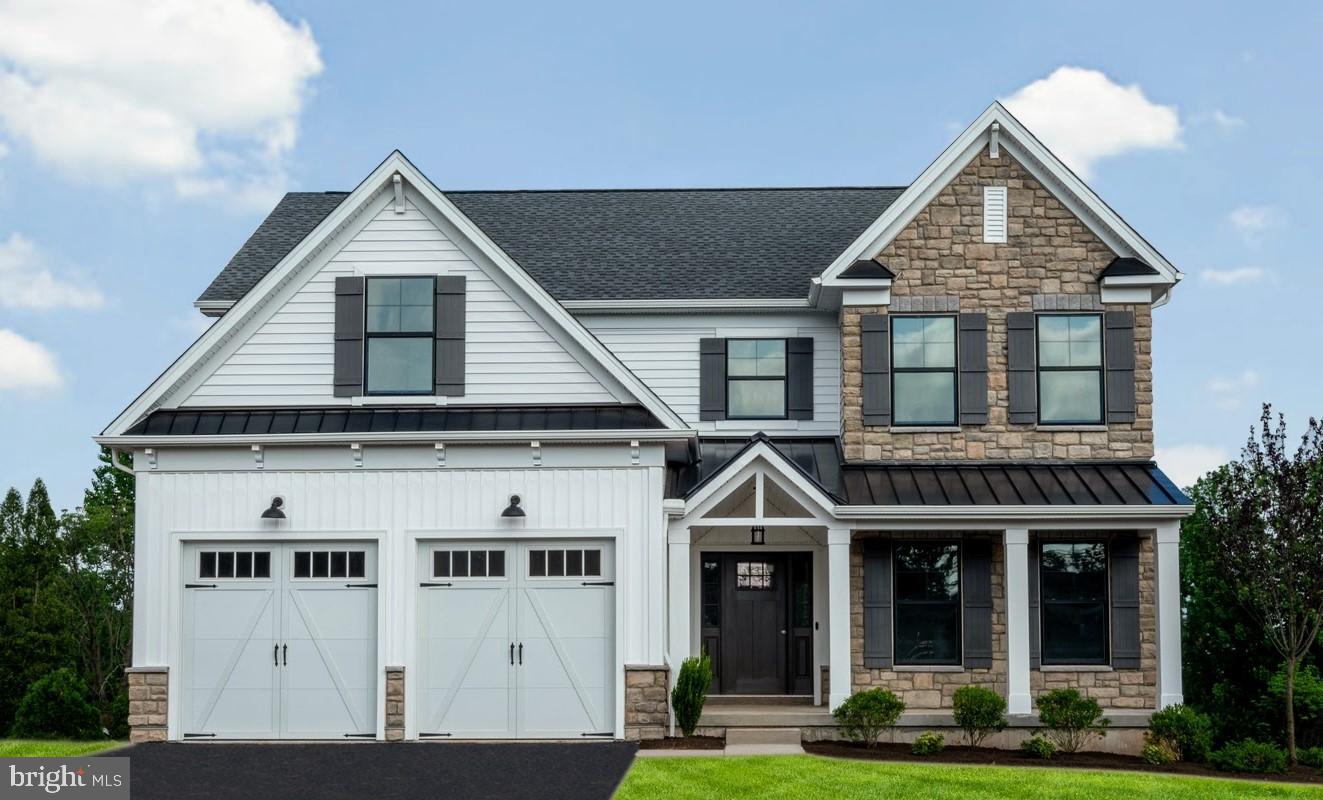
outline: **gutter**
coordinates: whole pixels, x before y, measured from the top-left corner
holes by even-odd
[[[531,442],[588,443],[644,441],[652,442],[685,441],[698,437],[697,431],[687,430],[644,429],[640,430],[575,431],[571,430],[488,432],[412,432],[309,434],[211,435],[125,435],[92,437],[96,443],[114,449],[118,448],[187,446],[202,447],[214,446],[227,447],[257,444],[278,445],[400,444],[437,443],[494,444]]]
[[[1092,519],[1102,517],[1128,519],[1179,519],[1191,515],[1195,510],[1193,505],[1033,505],[1001,506],[982,505],[940,506],[892,506],[838,505],[833,508],[833,516],[842,519],[913,519],[920,516],[925,520],[957,520],[980,519],[1008,520],[1030,518],[1040,523],[1045,517],[1065,520]]]

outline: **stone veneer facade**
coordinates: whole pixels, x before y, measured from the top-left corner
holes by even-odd
[[[403,666],[387,666],[386,671],[385,712],[385,740],[389,742],[403,741],[405,737],[405,670]]]
[[[662,666],[625,665],[625,739],[634,741],[665,738],[669,724],[669,668]]]
[[[128,723],[131,743],[160,742],[167,740],[168,680],[168,669],[164,667],[137,667],[126,669],[129,701]]]
[[[1043,310],[1103,310],[1097,276],[1116,254],[1004,150],[996,160],[983,153],[958,174],[877,257],[894,272],[890,307],[845,307],[841,312],[843,446],[848,460],[1060,459],[1149,458],[1153,456],[1152,405],[1151,307],[1147,305],[1108,305],[1106,309],[1134,311],[1136,418],[1132,423],[1053,428],[1008,423],[1007,312]],[[955,310],[988,314],[988,421],[985,425],[913,430],[864,425],[862,420],[860,314]],[[1008,243],[982,243],[982,198],[984,185],[1008,186]]]
[[[990,687],[1005,697],[1007,693],[1007,658],[1004,550],[999,541],[994,548],[991,568],[993,661],[991,668],[912,668],[870,669],[863,666],[863,558],[861,545],[857,539],[851,548],[851,651],[852,692],[879,687],[891,690],[904,700],[909,711],[951,709],[955,690],[970,684]],[[1116,670],[1109,667],[1073,669],[1050,666],[1030,671],[1030,684],[1033,695],[1059,688],[1077,688],[1086,696],[1096,698],[1105,709],[1154,709],[1156,705],[1157,665],[1156,660],[1155,565],[1152,535],[1140,533],[1140,668]],[[827,676],[823,674],[823,694],[828,693]],[[1053,534],[1054,539],[1086,534]],[[1031,547],[1037,538],[1031,537]]]

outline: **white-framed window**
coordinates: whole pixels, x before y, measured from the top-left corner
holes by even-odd
[[[1047,424],[1101,424],[1104,420],[1103,357],[1102,318],[1101,314],[1040,314],[1037,318],[1038,405],[1040,422]]]
[[[474,549],[456,549],[434,550],[432,554],[432,577],[450,579],[481,578],[505,578],[506,554],[504,550],[498,549],[472,548]]]
[[[727,339],[727,401],[726,418],[731,419],[785,419],[787,414],[787,343],[785,339]]]
[[[528,550],[528,576],[535,578],[580,577],[600,577],[602,573],[601,548],[538,548]]]
[[[953,425],[957,424],[956,318],[950,315],[936,316],[895,315],[892,320],[892,384],[893,424],[897,426],[912,425]]]
[[[430,276],[415,277],[368,277],[366,283],[364,371],[366,393],[395,395],[430,394],[434,389],[434,343],[435,279]]]
[[[366,551],[361,549],[316,549],[310,548],[295,550],[293,554],[292,577],[298,579],[343,578],[366,578]]]
[[[222,550],[208,549],[198,552],[198,575],[199,579],[236,580],[269,579],[271,575],[271,552],[261,550]]]

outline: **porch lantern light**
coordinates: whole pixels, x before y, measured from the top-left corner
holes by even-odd
[[[526,516],[525,511],[520,507],[521,499],[518,495],[510,495],[509,504],[501,513],[501,517],[506,518],[521,518]]]
[[[271,505],[260,514],[260,519],[272,519],[277,520],[287,518],[282,509],[284,501],[282,497],[278,496],[274,496],[271,500]]]
[[[765,545],[766,543],[765,537],[766,531],[765,527],[760,525],[751,526],[751,545]]]

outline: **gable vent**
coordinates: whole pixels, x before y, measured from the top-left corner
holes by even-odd
[[[988,243],[1007,243],[1007,188],[1003,186],[984,186],[983,215],[983,242]]]

